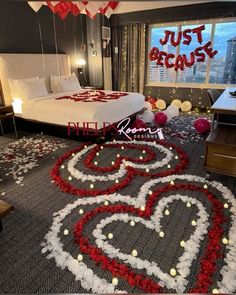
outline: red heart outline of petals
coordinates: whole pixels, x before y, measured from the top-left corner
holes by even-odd
[[[83,236],[83,230],[85,225],[98,214],[107,213],[129,213],[147,219],[151,217],[154,205],[162,193],[174,191],[175,192],[179,189],[195,191],[205,194],[206,197],[212,205],[211,225],[207,235],[208,243],[200,262],[200,270],[196,277],[196,282],[194,287],[188,293],[208,293],[210,287],[213,282],[212,278],[214,273],[216,270],[216,263],[218,258],[222,258],[222,247],[220,243],[223,233],[222,225],[228,220],[224,217],[223,210],[223,204],[207,190],[201,188],[201,187],[189,184],[182,184],[172,185],[168,184],[163,187],[159,188],[147,199],[145,211],[142,211],[130,205],[114,205],[98,207],[86,213],[79,221],[74,228],[75,241],[79,246],[82,253],[88,254],[91,259],[97,264],[100,264],[102,268],[108,270],[116,277],[120,277],[128,282],[132,286],[136,286],[148,293],[162,293],[163,291],[159,285],[144,275],[139,275],[130,267],[123,263],[118,262],[114,259],[112,259],[103,254],[101,250],[95,246],[91,245],[88,238]]]
[[[62,191],[68,193],[81,197],[92,196],[96,196],[106,194],[111,194],[116,192],[122,189],[128,185],[133,179],[136,175],[153,178],[160,177],[165,177],[174,174],[178,174],[184,170],[188,163],[188,158],[185,152],[174,144],[167,143],[163,141],[156,141],[156,143],[164,146],[169,148],[171,147],[176,150],[180,160],[174,168],[159,172],[155,173],[146,172],[140,169],[132,167],[126,167],[127,173],[125,178],[117,184],[113,184],[113,185],[106,189],[83,189],[77,188],[67,181],[62,178],[60,174],[60,167],[63,163],[71,157],[73,153],[76,153],[82,150],[86,146],[83,145],[68,152],[58,159],[50,174],[52,178],[55,182],[57,186],[59,186]],[[105,172],[109,172],[114,169],[113,165],[110,167],[106,167],[107,171]],[[115,168],[118,168],[119,158],[115,163]],[[145,159],[141,160],[140,159],[140,163],[145,163]],[[117,146],[117,144],[112,144],[113,148]],[[142,150],[144,150],[144,146],[142,146]],[[104,169],[102,168],[96,167],[99,169]]]
[[[146,152],[145,155],[143,159],[138,159],[127,157],[120,156],[120,157],[115,160],[114,165],[106,167],[97,167],[97,166],[93,164],[94,158],[96,157],[96,153],[100,151],[100,147],[99,145],[93,148],[88,154],[86,158],[83,162],[86,167],[92,170],[99,172],[112,172],[118,169],[119,169],[123,159],[129,161],[136,163],[147,163],[150,161],[155,159],[155,154],[149,147],[143,146],[138,146],[134,144],[128,144],[130,143],[126,144],[125,145],[126,148],[131,149],[142,151],[144,150]],[[121,148],[124,144],[119,144],[121,143],[115,144],[110,143],[108,144],[104,144],[103,147],[117,148]]]

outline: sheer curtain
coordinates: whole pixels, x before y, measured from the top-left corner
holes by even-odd
[[[143,93],[144,89],[145,58],[146,52],[146,24],[129,24],[127,25],[118,27],[114,27],[112,32],[113,36],[112,45],[113,67],[113,88],[116,90],[123,91],[136,92]]]

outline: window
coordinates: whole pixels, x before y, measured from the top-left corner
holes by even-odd
[[[155,61],[151,61],[153,62],[150,62],[150,81],[153,82],[174,82],[175,80],[175,72],[173,68],[172,69],[168,69],[164,67],[160,66],[157,66]],[[152,28],[151,41],[151,48],[154,47],[159,47],[159,49],[164,51],[170,53],[176,54],[176,48],[173,47],[167,44],[162,46],[159,42],[160,39],[164,36],[164,32],[165,30],[169,30],[173,31],[177,33],[178,29],[178,27],[167,27],[163,28]]]
[[[218,49],[218,53],[215,57],[211,62],[210,73],[210,78],[209,82],[219,84],[236,84],[236,22],[231,22],[227,23],[220,23],[216,24],[215,28],[214,41],[214,47],[217,51]]]
[[[188,67],[186,68],[182,71],[178,71],[177,74],[177,82],[186,83],[204,83],[205,81],[207,69],[207,64],[209,61],[207,57],[205,61],[206,62],[201,62],[195,63],[192,67]],[[195,34],[191,37],[193,38],[191,43],[187,46],[182,43],[180,45],[180,53],[181,55],[186,54],[187,58],[189,56],[191,52],[195,50],[195,48],[199,47],[199,45],[196,34]],[[211,24],[207,24],[206,26],[205,24],[205,29],[202,33],[203,44],[207,43],[210,40],[211,36],[211,29],[212,25]],[[195,25],[191,25],[187,26],[182,26],[181,30],[183,31],[186,29],[193,29],[197,26]]]
[[[174,68],[168,68],[156,64],[156,61],[148,61],[148,82],[151,84],[182,84],[187,87],[187,86],[202,87],[206,84],[206,87],[215,85],[217,87],[221,86],[223,87],[227,84],[236,84],[236,21],[231,20],[222,22],[216,21],[209,21],[209,23],[200,23],[179,24],[163,26],[154,25],[150,27],[150,53],[151,48],[156,47],[161,51],[173,54],[176,56],[179,54],[188,58],[190,58],[190,53],[194,51],[197,47],[201,46],[198,41],[196,34],[192,34],[192,42],[188,45],[181,43],[176,47],[172,46],[169,40],[165,45],[161,45],[160,39],[164,39],[165,31],[171,31],[175,32],[176,36],[179,31],[183,31],[187,29],[193,29],[201,25],[205,25],[205,29],[202,32],[202,45],[206,44],[209,41],[213,42],[211,46],[213,49],[218,51],[214,58],[206,57],[205,62],[195,62],[193,66],[184,68],[184,70],[180,70],[175,71]]]

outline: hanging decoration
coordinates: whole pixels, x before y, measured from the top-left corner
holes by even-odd
[[[58,14],[61,18],[63,21],[69,13],[74,14],[72,15],[76,16],[81,13],[84,14],[88,15],[91,19],[95,18],[97,13],[100,13],[107,16],[109,18],[113,12],[118,8],[119,2],[115,1],[90,1],[92,2],[86,1],[64,1],[60,0],[62,1],[42,1],[40,2],[28,1],[28,3],[32,9],[37,13],[42,6],[42,5],[46,5],[51,9],[53,13]]]
[[[44,3],[45,2],[38,2],[32,1],[28,1],[29,6],[36,12],[38,12],[40,8],[41,8]]]
[[[164,38],[159,40],[160,44],[163,46],[170,42],[170,45],[174,47],[178,46],[182,41],[182,45],[189,46],[192,41],[192,35],[196,34],[198,43],[202,46],[197,47],[195,50],[190,53],[189,57],[185,54],[178,54],[177,56],[174,54],[159,50],[156,46],[152,48],[149,54],[149,59],[152,61],[156,61],[157,65],[166,67],[167,68],[174,68],[176,72],[179,70],[183,70],[187,67],[191,67],[197,62],[204,62],[206,59],[206,57],[213,58],[217,54],[218,50],[213,50],[211,41],[208,41],[206,44],[202,45],[203,40],[202,33],[205,29],[205,25],[204,25],[191,29],[187,29],[183,31],[179,31],[176,39],[176,32],[167,30],[166,29]]]

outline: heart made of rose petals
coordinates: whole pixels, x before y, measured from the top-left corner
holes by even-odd
[[[75,238],[82,251],[87,254],[97,263],[104,263],[106,268],[110,270],[109,264],[112,265],[115,257],[129,263],[133,266],[142,263],[142,262],[139,258],[135,259],[131,255],[127,255],[117,252],[115,248],[107,243],[103,248],[104,241],[100,239],[98,243],[101,248],[112,255],[108,259],[89,243],[87,237],[83,236],[83,227],[94,218],[98,214],[111,213],[116,216],[123,212],[132,214],[129,219],[136,218],[146,226],[148,226],[152,229],[156,228],[160,230],[160,223],[161,213],[163,210],[163,204],[168,205],[168,203],[174,201],[171,199],[179,199],[183,200],[187,203],[189,201],[188,197],[179,195],[173,196],[163,201],[160,206],[157,205],[157,213],[151,218],[154,201],[150,201],[149,199],[154,199],[159,198],[159,195],[166,191],[163,187],[158,194],[153,193],[151,197],[149,194],[146,204],[151,203],[150,207],[143,212],[140,208],[135,210],[133,207],[123,205],[99,207],[87,213],[77,224],[75,228]],[[183,292],[187,284],[185,278],[190,272],[189,268],[194,258],[198,251],[200,241],[204,238],[201,236],[207,233],[205,225],[208,226],[207,219],[208,216],[200,202],[194,199],[193,199],[199,210],[201,220],[200,221],[200,225],[188,242],[189,245],[193,246],[196,249],[188,248],[178,262],[180,263],[187,260],[188,265],[185,265],[184,270],[180,270],[180,276],[177,276],[176,279],[172,279],[168,274],[164,274],[157,265],[155,262],[142,261],[146,265],[142,267],[147,271],[148,275],[152,274],[160,278],[169,288],[174,289],[178,292]],[[186,185],[172,186],[167,185],[168,190],[186,189]],[[116,276],[122,266],[116,262],[117,266],[114,267],[112,275]],[[149,281],[149,285],[153,285],[153,291],[158,292],[158,285],[150,279]],[[152,222],[144,222],[144,220],[138,218],[139,215],[151,219]],[[201,188],[192,186],[191,190],[198,192],[203,192]],[[97,239],[102,234],[101,230],[96,236],[96,229],[94,233]],[[150,289],[145,289],[145,287],[142,289],[146,292],[151,292]],[[134,275],[134,279],[137,280],[138,275]],[[125,272],[129,272],[128,268]],[[140,284],[139,287],[143,285],[144,284]]]
[[[207,231],[209,224],[207,220],[209,216],[200,201],[190,197],[177,194],[160,200],[157,205],[154,213],[149,220],[138,217],[130,216],[127,214],[114,214],[111,216],[101,220],[99,224],[97,224],[96,228],[93,232],[93,234],[96,239],[96,243],[99,248],[111,258],[117,258],[129,263],[132,267],[140,269],[145,269],[148,275],[153,275],[161,280],[167,288],[174,289],[179,293],[184,291],[187,284],[186,278],[190,272],[190,267],[200,247],[200,243]],[[161,223],[160,225],[161,220],[164,216],[164,209],[168,208],[169,204],[180,199],[185,204],[188,202],[198,207],[198,218],[196,228],[188,241],[186,241],[185,247],[185,251],[181,257],[179,257],[179,262],[177,265],[178,275],[174,278],[167,273],[165,273],[159,268],[157,263],[141,259],[128,254],[121,253],[120,250],[111,245],[110,245],[102,231],[107,225],[115,221],[121,221],[126,223],[133,221],[136,223],[141,223],[149,229],[153,230],[158,233],[162,230]],[[179,264],[181,266],[186,259],[188,262],[184,269],[179,268]]]
[[[161,177],[181,172],[186,166],[188,162],[186,154],[180,149],[174,145],[161,142],[158,144],[155,142],[137,141],[132,144],[132,149],[144,150],[146,156],[142,156],[142,159],[134,159],[126,158],[121,156],[114,161],[114,166],[98,168],[95,164],[92,163],[97,152],[100,151],[101,146],[97,145],[92,145],[84,148],[80,147],[69,152],[57,160],[56,164],[51,172],[51,175],[56,184],[64,191],[79,196],[95,196],[103,194],[110,194],[123,188],[129,184],[135,175],[154,177]],[[113,183],[106,189],[81,189],[76,187],[61,176],[60,172],[60,168],[68,159],[68,171],[72,177],[83,182],[88,181],[94,182],[99,181],[110,181],[121,180],[117,183]],[[103,175],[95,175],[93,174],[89,175],[84,173],[75,167],[78,162],[87,152],[91,152],[84,161],[88,168],[102,172],[110,172],[115,170],[119,170],[113,174]],[[152,172],[152,170],[166,166],[173,159],[174,155],[172,149],[178,156],[179,161],[175,167],[170,167],[163,171],[157,172]],[[145,163],[147,161],[151,161],[153,158],[153,152],[150,147],[159,151],[166,156],[160,161]],[[106,146],[111,147],[127,147],[131,146],[125,141],[116,141],[116,143],[108,143],[102,146],[105,148]]]
[[[107,200],[108,195],[91,198],[77,199],[74,203],[68,205],[63,209],[54,214],[53,223],[49,231],[45,237],[45,241],[42,245],[42,253],[50,252],[47,258],[54,258],[58,267],[67,268],[75,275],[76,279],[81,281],[81,286],[87,290],[92,290],[93,293],[105,293],[124,292],[126,291],[119,290],[110,283],[103,279],[101,279],[83,262],[79,262],[63,249],[63,245],[60,239],[60,232],[63,225],[63,221],[76,207],[96,204],[100,204]],[[171,181],[180,180],[195,182],[205,184],[218,190],[225,200],[231,207],[230,209],[232,222],[232,226],[229,232],[229,239],[233,242],[226,246],[227,252],[225,259],[225,264],[221,270],[222,280],[217,282],[216,287],[218,287],[220,293],[233,293],[236,288],[236,281],[231,279],[235,276],[236,252],[236,202],[231,191],[218,182],[214,181],[210,182],[201,177],[193,175],[173,175],[167,177],[149,181],[141,188],[137,198],[132,198],[118,194],[113,194],[109,195],[109,202],[112,204],[123,202],[136,208],[139,208],[146,203],[145,199],[148,191],[153,186],[159,183],[166,183]]]

